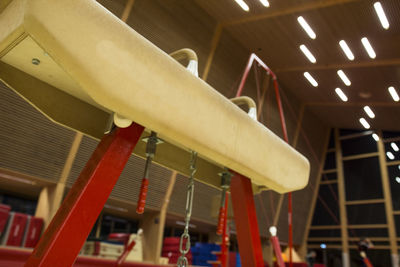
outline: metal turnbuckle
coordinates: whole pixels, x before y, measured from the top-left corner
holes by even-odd
[[[159,140],[156,133],[152,131],[150,136],[146,138],[147,142],[146,149],[146,156],[147,156],[145,165],[144,174],[141,185],[136,211],[138,214],[142,214],[144,211],[147,195],[149,182],[148,178],[149,174],[149,169],[152,161],[154,157],[156,151],[156,147]]]
[[[187,189],[186,207],[185,218],[185,226],[183,234],[181,236],[180,241],[179,248],[181,255],[178,259],[177,264],[178,267],[184,267],[188,266],[188,261],[186,255],[190,249],[190,241],[189,228],[190,220],[192,212],[193,201],[194,189],[194,175],[196,171],[197,152],[192,151],[190,166],[191,174],[190,172],[189,183]]]
[[[222,189],[220,207],[218,221],[217,229],[217,233],[218,235],[222,235],[223,231],[225,217],[225,213],[228,212],[225,208],[225,203],[226,193],[230,187],[230,183],[232,174],[227,170],[219,175],[221,175],[221,187]]]

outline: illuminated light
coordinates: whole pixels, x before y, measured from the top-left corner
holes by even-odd
[[[352,52],[347,44],[344,40],[341,40],[339,43],[340,46],[345,54],[349,60],[354,60],[354,56]]]
[[[248,12],[249,10],[249,6],[242,0],[235,0],[235,1],[244,11]]]
[[[323,243],[320,245],[321,249],[326,249],[327,247],[327,245]]]
[[[361,39],[361,41],[368,54],[370,58],[374,59],[376,56],[376,54],[369,41],[366,37],[365,37]]]
[[[305,45],[301,44],[303,45],[300,45],[300,48],[301,50],[305,55],[311,63],[316,63],[316,59],[313,55],[308,49]]]
[[[400,183],[400,177],[396,177],[395,179],[397,183]]]
[[[363,118],[360,118],[359,120],[361,124],[362,124],[364,128],[369,129],[370,127],[369,123]]]
[[[317,87],[318,85],[317,81],[313,78],[309,72],[304,72],[304,77],[309,81],[312,86]]]
[[[392,152],[386,152],[387,157],[391,160],[395,160],[393,159],[395,158]]]
[[[364,106],[364,108],[363,108],[367,115],[371,118],[375,118],[375,115],[371,108],[368,106]]]
[[[316,34],[315,33],[306,21],[302,16],[299,16],[297,19],[299,23],[311,39],[315,39],[316,38]]]
[[[186,223],[182,221],[176,221],[176,224],[182,226],[186,226]],[[198,227],[197,226],[193,224],[189,224],[189,227],[194,228]]]
[[[105,208],[111,209],[123,212],[128,212],[128,209],[124,208],[111,205],[107,204],[105,204],[104,207]]]
[[[373,134],[372,135],[373,139],[378,142],[379,140],[379,136],[375,133]]]
[[[348,99],[346,95],[344,93],[340,88],[336,88],[335,91],[338,96],[339,96],[342,101],[347,102],[348,100]]]
[[[271,226],[269,229],[270,232],[272,236],[276,236],[277,232],[277,228],[275,226]]]
[[[400,170],[400,165],[398,165],[398,169]]]
[[[263,6],[268,7],[270,6],[270,4],[268,0],[260,0],[260,2],[261,2]]]
[[[18,182],[28,184],[35,185],[36,183],[37,182],[26,179],[10,175],[2,173],[0,175],[1,179],[2,178],[15,181]]]
[[[350,86],[351,84],[351,82],[346,75],[342,70],[338,70],[337,73],[338,75],[346,86]]]
[[[399,148],[396,143],[392,142],[391,141],[391,146],[394,151],[397,152],[399,151]]]
[[[395,102],[398,102],[400,99],[400,98],[395,88],[391,86],[391,87],[388,88],[388,90],[391,96]]]
[[[375,10],[377,14],[383,28],[387,30],[388,28],[389,30],[389,23],[384,11],[380,2],[375,2],[374,5]]]

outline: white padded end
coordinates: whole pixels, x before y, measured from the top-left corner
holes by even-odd
[[[114,124],[118,126],[120,128],[125,128],[129,127],[132,123],[132,120],[130,120],[122,116],[117,114],[118,113],[114,113],[113,120],[114,120]]]
[[[257,121],[257,112],[255,107],[250,107],[252,108],[249,108],[248,114],[253,120]]]
[[[186,68],[194,75],[197,77],[199,76],[198,73],[198,62],[195,60],[190,60],[189,63]]]

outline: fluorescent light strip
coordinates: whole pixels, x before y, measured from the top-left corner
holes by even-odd
[[[362,124],[364,128],[369,129],[370,127],[369,123],[363,118],[360,118],[359,120],[361,124]]]
[[[316,59],[313,55],[308,49],[305,45],[301,44],[303,45],[300,45],[300,48],[301,50],[305,55],[311,63],[316,63]]]
[[[391,141],[391,146],[394,151],[397,152],[399,151],[399,148],[396,143],[392,142]]]
[[[388,90],[390,94],[395,102],[398,102],[400,99],[399,95],[398,95],[396,90],[395,88],[391,86],[391,87],[388,88]]]
[[[369,117],[373,119],[374,117],[375,119],[375,115],[371,108],[368,106],[364,106],[364,108],[363,108],[366,113]]]
[[[311,39],[315,39],[316,38],[316,34],[315,33],[306,21],[302,16],[299,16],[297,19],[299,23],[306,32]]]
[[[338,70],[337,72],[338,76],[339,76],[346,86],[350,86],[351,84],[351,82],[346,75],[342,70]]]
[[[400,177],[396,177],[395,179],[397,183],[400,183]]]
[[[376,59],[376,54],[369,41],[366,37],[363,37],[361,40],[362,43],[370,58],[374,59],[375,57]]]
[[[242,0],[235,0],[235,1],[244,11],[248,12],[249,10],[249,6]]]
[[[263,6],[268,7],[270,6],[270,4],[268,0],[260,0],[260,2],[261,2]]]
[[[373,139],[377,142],[379,141],[379,136],[375,133],[373,134],[372,135]]]
[[[388,28],[389,30],[389,23],[386,16],[384,11],[380,2],[375,2],[374,5],[375,10],[377,14],[383,28],[387,30]]]
[[[386,152],[387,157],[391,160],[395,160],[393,159],[395,158],[392,152]]]
[[[104,207],[110,209],[117,210],[123,212],[128,212],[128,209],[124,208],[111,205],[107,204],[105,204]]]
[[[339,96],[342,101],[347,102],[348,100],[348,99],[346,95],[344,93],[340,88],[336,88],[335,91],[338,96]]]
[[[340,46],[345,54],[349,60],[354,60],[354,56],[352,52],[347,44],[344,40],[341,40],[339,43]]]
[[[6,174],[2,173],[1,172],[0,177],[3,178],[10,180],[27,184],[35,185],[36,183],[37,182],[33,181],[27,179],[21,178],[14,176],[13,176]]]
[[[312,86],[317,87],[318,85],[317,81],[313,78],[309,72],[304,72],[304,77],[309,81]]]

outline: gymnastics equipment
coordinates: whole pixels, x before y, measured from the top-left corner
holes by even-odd
[[[101,140],[99,144],[65,199],[25,266],[59,266],[60,256],[66,266],[71,266],[131,154],[146,158],[146,142],[138,142],[154,131],[164,142],[158,149],[153,161],[187,176],[191,173],[188,164],[192,151],[198,154],[196,172],[193,178],[216,188],[220,186],[219,174],[227,167],[232,174],[231,193],[234,210],[241,209],[247,218],[256,219],[252,194],[268,189],[283,193],[301,189],[307,185],[310,167],[308,160],[264,126],[251,118],[237,106],[180,64],[171,56],[162,51],[109,12],[94,0],[4,0],[0,6],[0,79],[27,101],[55,122]],[[238,242],[250,242],[249,249],[258,247],[259,238],[253,230],[249,230],[251,222],[234,218],[238,229],[243,229],[243,236],[249,235]],[[250,267],[261,265],[260,254],[254,262],[255,253],[251,251],[244,251]],[[197,61],[190,57],[188,68],[196,68]]]

